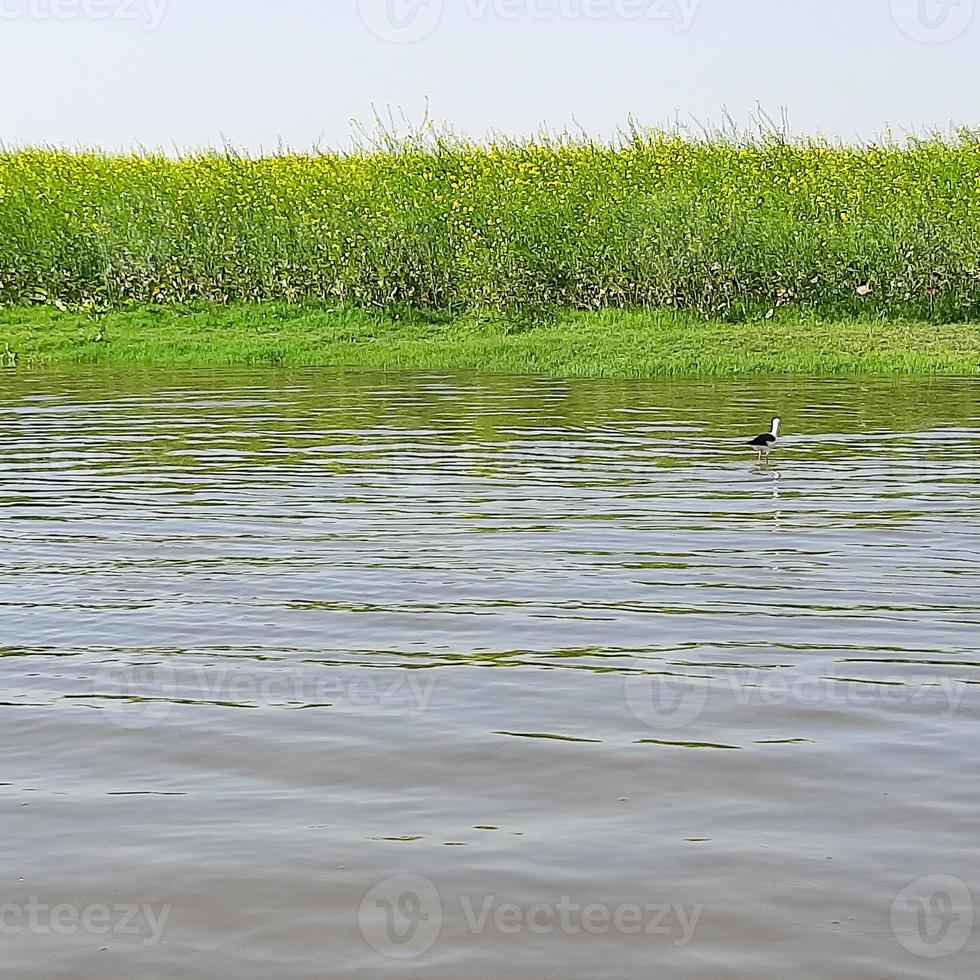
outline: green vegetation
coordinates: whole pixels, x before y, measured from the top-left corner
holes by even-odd
[[[980,135],[966,132],[956,142],[933,140],[858,148],[791,141],[777,134],[754,140],[686,140],[673,135],[631,133],[617,147],[569,139],[479,146],[434,135],[385,143],[365,152],[251,159],[231,152],[174,159],[151,155],[114,156],[42,150],[0,152],[0,304],[75,304],[104,310],[124,303],[319,301],[368,308],[399,306],[448,312],[670,308],[728,321],[746,321],[780,308],[834,308],[843,318],[871,313],[936,323],[980,319]]]
[[[33,150],[0,152],[0,363],[43,364],[269,364],[477,370],[611,376],[714,375],[744,372],[851,373],[977,373],[980,347],[980,251],[980,135],[965,131],[957,141],[930,140],[856,148],[770,137],[693,141],[670,135],[631,133],[616,146],[567,139],[479,146],[435,135],[385,143],[361,152],[252,159],[229,152],[181,158]]]
[[[980,329],[974,325],[803,318],[783,310],[769,320],[734,323],[701,320],[696,314],[661,310],[580,312],[531,319],[382,312],[308,304],[267,303],[255,305],[141,306],[97,316],[42,307],[0,309],[0,364],[5,349],[17,354],[21,366],[68,365],[162,366],[275,365],[437,370],[462,369],[490,372],[609,377],[720,376],[742,373],[851,374],[980,374]]]

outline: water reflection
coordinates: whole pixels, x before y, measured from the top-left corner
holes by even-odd
[[[8,737],[0,789],[10,901],[173,906],[160,945],[153,948],[154,976],[373,977],[391,964],[362,909],[366,894],[426,914],[427,884],[392,895],[385,883],[403,874],[429,882],[440,900],[438,940],[399,965],[405,977],[780,977],[801,961],[819,978],[964,976],[979,954],[975,935],[937,960],[916,954],[915,936],[889,924],[892,903],[946,874],[978,881],[973,845],[977,801],[971,747],[980,683],[980,491],[976,485],[980,421],[975,381],[646,383],[275,372],[5,375],[0,404],[0,656]],[[12,976],[145,974],[141,937],[17,932],[4,940]],[[592,935],[493,928],[499,903],[560,909],[563,901],[605,909],[622,926]],[[633,906],[679,910],[677,935],[630,933],[621,914]],[[778,407],[787,436],[766,467],[744,445]],[[467,913],[491,896],[490,916],[477,936]]]

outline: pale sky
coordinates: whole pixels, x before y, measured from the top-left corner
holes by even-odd
[[[644,124],[665,124],[675,117],[720,122],[723,107],[744,123],[757,102],[776,116],[785,107],[795,130],[851,139],[955,124],[980,125],[980,0],[0,0],[0,139],[7,145],[39,144],[194,148],[228,141],[250,150],[273,149],[279,140],[295,148],[348,145],[351,118],[370,121],[372,105],[401,107],[409,118],[420,119],[427,99],[433,116],[477,138],[493,130],[523,136],[542,128],[581,127],[598,137],[610,134],[632,114]]]

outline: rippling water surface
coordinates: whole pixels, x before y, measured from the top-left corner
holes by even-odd
[[[597,978],[980,978],[977,722],[980,717],[980,413],[976,381],[667,383],[263,372],[0,375],[0,580],[2,937],[5,975],[20,978],[371,978],[388,973],[413,980]],[[788,436],[767,470],[741,444],[780,413]]]

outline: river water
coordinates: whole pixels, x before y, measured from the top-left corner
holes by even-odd
[[[980,413],[977,381],[768,380],[707,383],[628,382],[260,371],[0,374],[0,720],[0,935],[4,976],[38,979],[405,977],[414,980],[598,978],[881,980],[980,978],[980,785],[975,737],[980,716]],[[766,468],[742,444],[782,415],[786,440]]]

